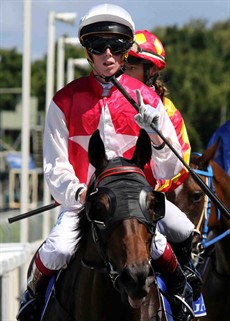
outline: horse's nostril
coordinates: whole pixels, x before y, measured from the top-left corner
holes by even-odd
[[[131,291],[135,291],[137,287],[138,288],[141,288],[145,286],[147,277],[149,276],[150,272],[150,265],[148,264],[134,264],[134,265],[126,267],[122,272],[120,276],[120,281],[125,287]]]
[[[122,272],[120,276],[120,282],[130,288],[135,285],[136,278],[134,274],[133,276],[133,272],[132,274],[130,270],[131,269],[125,268]]]

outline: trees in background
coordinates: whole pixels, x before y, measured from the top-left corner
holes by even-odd
[[[174,26],[153,30],[162,41],[165,47],[166,53],[167,68],[161,73],[163,78],[169,88],[171,98],[182,113],[186,123],[193,150],[202,150],[206,145],[211,135],[223,120],[230,118],[230,35],[230,20],[214,24],[211,28],[207,28],[207,22],[199,20],[193,21],[181,28]]]
[[[185,120],[193,150],[202,152],[206,145],[211,135],[220,124],[225,120],[230,118],[230,20],[216,23],[208,28],[206,21],[199,20],[195,20],[181,27],[173,26],[158,28],[152,30],[161,40],[165,47],[166,53],[167,68],[161,73],[163,79],[169,88],[170,96],[179,110],[180,110]],[[10,88],[21,87],[22,67],[22,56],[14,49],[8,50],[0,49],[0,55],[1,59],[0,68],[0,88]],[[32,63],[31,91],[32,95],[37,96],[39,100],[39,110],[45,110],[46,68],[46,57]],[[0,109],[13,109],[18,95],[2,94],[0,101]],[[70,47],[66,46],[65,54],[66,64],[68,58],[79,58],[84,57],[84,51],[80,48]],[[83,76],[89,72],[84,69],[76,69],[76,77]]]
[[[0,90],[1,88],[0,96],[0,110],[6,109],[7,110],[14,110],[17,101],[21,95],[20,90],[21,90],[22,76],[22,55],[18,53],[16,49],[14,48],[10,50],[0,49]]]

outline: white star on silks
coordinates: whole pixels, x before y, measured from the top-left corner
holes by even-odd
[[[100,120],[98,126],[99,132],[100,130],[100,135],[105,145],[106,154],[109,160],[118,156],[123,156],[125,152],[132,148],[136,143],[138,137],[137,136],[121,134],[117,134],[108,108],[109,107],[105,106],[101,113]],[[83,136],[75,136],[68,138],[78,144],[88,153],[88,146],[91,135],[85,135]],[[89,176],[90,178],[93,172],[95,170],[89,169]]]

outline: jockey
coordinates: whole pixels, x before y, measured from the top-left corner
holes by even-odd
[[[182,156],[181,147],[174,128],[167,114],[160,98],[155,92],[139,81],[119,72],[134,41],[134,23],[128,12],[119,6],[108,4],[101,4],[91,8],[87,14],[81,19],[79,27],[79,38],[92,69],[90,75],[72,81],[54,95],[49,107],[44,132],[44,174],[52,196],[61,206],[60,214],[56,223],[46,240],[36,252],[29,267],[27,289],[22,300],[17,320],[22,321],[28,320],[36,321],[40,319],[45,287],[56,270],[66,268],[77,248],[76,235],[76,225],[84,205],[87,192],[87,185],[95,169],[89,164],[88,155],[88,142],[95,130],[99,129],[105,145],[106,154],[108,159],[120,156],[131,159],[134,151],[140,128],[144,128],[149,134],[152,142],[152,157],[145,170],[147,181],[168,179],[178,174],[182,169],[182,164],[170,149],[150,126],[153,120],[157,119],[155,126],[165,137],[169,138],[174,149]],[[153,239],[151,251],[152,257],[156,265],[163,269],[171,293],[186,301],[188,308],[178,299],[176,315],[181,321],[190,320],[193,314],[192,307],[192,289],[188,283],[172,249],[162,234],[158,230]],[[138,113],[115,86],[111,82],[107,82],[106,77],[117,76],[120,83],[132,98],[138,101],[140,109]],[[189,237],[194,226],[191,222],[179,214],[178,221],[182,220],[185,226],[182,232],[184,238]]]
[[[125,73],[141,81],[154,90],[160,97],[164,105],[168,115],[176,131],[178,139],[182,149],[182,155],[185,162],[189,163],[191,148],[185,124],[181,114],[170,99],[166,97],[167,91],[166,87],[159,78],[159,71],[166,67],[165,50],[160,40],[153,34],[146,30],[140,30],[135,32],[135,41],[130,51],[125,68],[126,68]],[[173,191],[177,187],[184,182],[188,175],[187,169],[183,167],[180,173],[171,179],[163,181],[159,180],[157,182],[157,190],[165,192]]]
[[[166,67],[165,50],[161,42],[156,35],[153,34],[146,30],[139,30],[135,32],[135,41],[129,53],[125,67],[125,73],[144,83],[155,91],[160,97],[164,105],[168,115],[175,129],[182,151],[182,155],[185,162],[189,163],[191,148],[185,124],[181,114],[170,99],[166,97],[167,91],[166,87],[159,78],[159,71]],[[196,299],[200,296],[201,286],[201,277],[199,273],[192,264],[191,256],[192,242],[193,237],[192,232],[187,239],[185,236],[190,227],[186,228],[186,222],[185,215],[178,208],[168,201],[167,200],[165,217],[159,221],[158,226],[161,233],[165,235],[172,246],[180,263],[187,273],[187,267],[193,270],[195,274],[191,279],[191,284],[193,285],[194,299]],[[157,190],[167,192],[172,191],[182,184],[187,177],[188,173],[184,166],[181,171],[176,176],[169,180],[158,180],[155,187]],[[183,217],[183,215],[185,220],[183,223],[183,218],[178,222],[178,214]],[[182,232],[184,228],[184,233]]]

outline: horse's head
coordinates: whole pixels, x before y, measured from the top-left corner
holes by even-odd
[[[198,230],[202,230],[202,224],[204,221],[204,217],[201,215],[204,214],[203,210],[207,205],[205,193],[201,186],[193,179],[192,175],[188,175],[188,177],[182,185],[178,187],[175,191],[167,193],[167,198],[180,208],[188,217],[194,224]],[[218,147],[218,142],[205,150],[203,154],[195,153],[191,153],[190,164],[190,168],[197,173],[204,182],[205,183],[210,186],[210,184],[212,177],[212,170],[210,165],[210,161],[214,158],[216,151]]]
[[[91,164],[95,167],[96,171],[95,179],[89,189],[89,194],[86,203],[86,213],[93,226],[94,241],[98,242],[101,255],[107,266],[112,267],[112,271],[116,271],[118,277],[116,284],[124,297],[128,296],[130,304],[134,307],[138,306],[143,298],[147,295],[151,281],[153,280],[150,262],[150,252],[151,240],[154,234],[156,222],[164,216],[165,204],[164,195],[153,190],[146,181],[143,171],[144,165],[151,159],[151,143],[148,134],[142,129],[137,142],[135,151],[132,159],[128,160],[121,157],[109,160],[106,157],[104,144],[100,137],[99,130],[92,135],[89,145],[89,159]]]

